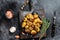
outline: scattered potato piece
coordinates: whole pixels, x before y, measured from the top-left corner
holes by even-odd
[[[19,35],[15,35],[15,38],[19,39],[21,37]]]

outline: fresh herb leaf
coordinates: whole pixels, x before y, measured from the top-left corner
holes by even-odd
[[[46,18],[43,18],[42,21],[43,21],[42,28],[40,34],[40,36],[39,40],[43,37],[46,32],[47,29],[49,28],[50,22],[47,21]]]

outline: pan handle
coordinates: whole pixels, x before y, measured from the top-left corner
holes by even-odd
[[[44,8],[40,8],[41,16],[43,18],[45,18],[45,13]]]

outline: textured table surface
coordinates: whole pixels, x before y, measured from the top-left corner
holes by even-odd
[[[46,15],[46,17],[50,19],[51,20],[53,16],[54,11],[56,11],[56,17],[57,17],[56,21],[56,25],[55,36],[53,38],[49,37],[45,39],[48,40],[60,40],[60,20],[59,22],[60,18],[60,0],[40,0],[36,1],[38,0],[33,0],[35,6],[34,6],[38,11],[39,7],[43,7],[45,11]],[[38,4],[37,6],[35,5]],[[38,6],[38,10],[37,8]],[[39,1],[40,1],[40,2],[39,3]]]
[[[57,17],[56,24],[57,22],[56,26],[55,35],[52,39],[52,37],[48,37],[43,40],[60,40],[60,0],[32,0],[34,9],[39,10],[40,7],[43,7],[45,11],[46,15],[47,18],[51,20],[53,16],[54,11],[56,11],[57,15],[55,16]],[[7,33],[8,29],[6,29],[5,31],[6,33],[7,32],[5,35],[3,35],[3,33],[1,34],[4,36],[5,36],[8,34],[9,36],[8,31]],[[21,3],[23,3],[23,0],[18,0],[17,2],[19,3],[17,4]],[[5,40],[9,40],[7,38],[9,37],[7,36],[8,37],[4,37],[6,38],[2,37],[2,40],[7,39]],[[4,26],[1,30],[5,28]],[[6,1],[10,1],[12,0],[8,0]],[[0,0],[0,4],[2,4],[1,2]],[[3,30],[2,32],[5,32]],[[6,24],[1,24],[4,25]],[[5,0],[4,1],[5,3]],[[23,4],[20,4],[21,5]],[[2,6],[3,5],[1,5],[1,6]]]

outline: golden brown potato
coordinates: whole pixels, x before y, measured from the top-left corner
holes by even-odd
[[[38,18],[34,20],[35,23],[40,22],[40,18],[39,20]]]
[[[40,28],[41,26],[38,22],[37,26]]]
[[[27,20],[27,25],[31,26],[32,24],[32,22],[28,21]]]
[[[26,24],[29,26],[31,25],[27,22]]]
[[[36,25],[32,24],[31,27],[34,28],[35,26]]]
[[[42,22],[39,18],[35,19],[42,24]]]
[[[40,30],[40,28],[39,27],[35,27],[35,29],[38,33]]]
[[[36,35],[34,34],[38,33],[34,30],[32,30],[31,33],[32,35]]]
[[[29,19],[32,23],[34,21],[34,17],[33,19]]]
[[[38,18],[38,14],[34,13],[34,18]]]
[[[31,13],[27,14],[26,18],[27,17],[29,19],[33,19],[33,16]]]
[[[42,26],[38,23],[36,23],[35,26],[40,28]]]
[[[33,28],[31,27],[29,27],[29,30],[33,30]]]
[[[38,28],[37,32],[41,31],[40,30],[40,28]]]
[[[36,24],[38,22],[36,18],[34,21]]]
[[[25,29],[25,32],[30,33],[30,30],[29,29]]]
[[[36,22],[33,22],[33,25],[36,25]]]
[[[23,22],[22,24],[22,28],[24,28],[26,26],[26,22]]]
[[[38,16],[38,14],[34,13],[33,15],[30,13],[28,13],[25,17],[22,24],[22,28],[25,28],[25,32],[29,33],[33,35],[34,35],[39,32],[40,32],[40,29],[42,22]]]
[[[26,18],[29,19],[29,16],[27,14]]]
[[[24,20],[25,21],[29,20],[25,17]]]
[[[38,18],[33,21],[36,23],[37,23],[37,22],[41,24],[42,24],[42,21]]]
[[[27,25],[26,24],[25,29],[28,29],[30,27]]]

